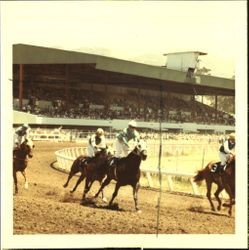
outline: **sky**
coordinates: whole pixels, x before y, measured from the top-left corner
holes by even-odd
[[[185,51],[199,51],[208,53],[208,55],[200,57],[200,66],[211,69],[212,75],[230,78],[235,74],[235,67],[238,48],[243,40],[242,34],[246,29],[246,1],[157,1],[75,1],[53,1],[49,2],[43,1],[15,1],[1,3],[1,28],[10,44],[21,43],[92,53],[155,65],[165,65],[166,61],[165,53]]]

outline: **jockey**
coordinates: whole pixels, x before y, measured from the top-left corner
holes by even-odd
[[[128,155],[130,148],[128,142],[132,140],[136,142],[139,142],[140,138],[140,136],[136,129],[137,129],[137,123],[133,120],[128,123],[128,128],[126,128],[119,133],[117,134],[116,139],[114,144],[115,150],[115,155],[114,161],[120,158],[121,158],[122,154],[126,157]],[[112,161],[110,165],[114,162]]]
[[[105,138],[104,134],[104,130],[102,128],[98,128],[95,133],[89,139],[87,149],[88,155],[90,158],[89,160],[93,158],[96,154],[98,152],[102,149],[106,149],[107,147]]]
[[[23,125],[19,127],[15,130],[14,137],[14,150],[16,150],[21,144],[24,140],[29,138],[30,128],[31,127],[27,124],[23,124]]]
[[[233,156],[235,153],[235,133],[230,133],[221,146],[220,145],[219,152],[219,157],[221,162],[220,164],[220,171],[221,173],[225,170],[227,162],[231,156]],[[213,171],[215,172],[219,169],[215,168]]]

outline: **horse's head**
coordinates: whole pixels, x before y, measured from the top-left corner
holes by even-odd
[[[29,158],[32,158],[33,156],[33,148],[35,147],[32,141],[33,140],[27,139],[20,145],[20,150],[24,152],[27,156],[28,155]]]
[[[144,140],[140,140],[136,146],[134,150],[141,158],[142,160],[146,160],[147,156],[147,145],[145,141]]]
[[[235,167],[235,154],[231,155],[233,154],[231,154],[227,162],[227,166],[229,167],[230,166]]]

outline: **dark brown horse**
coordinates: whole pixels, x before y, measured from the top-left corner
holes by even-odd
[[[214,168],[214,164],[220,164],[220,162],[215,162],[213,161],[208,163],[206,167],[203,169],[198,171],[198,172],[194,177],[194,181],[200,184],[200,182],[204,180],[206,181],[207,191],[206,195],[210,203],[211,207],[212,210],[215,211],[215,208],[211,198],[211,193],[212,183],[218,184],[217,185],[217,189],[215,193],[214,192],[215,197],[218,202],[218,208],[217,206],[218,212],[221,208],[221,204],[222,205],[219,195],[223,189],[225,189],[229,196],[229,210],[228,212],[231,217],[232,213],[232,205],[234,204],[235,198],[235,156],[230,157],[230,158],[224,171],[222,174],[210,171]]]
[[[109,155],[105,149],[102,150],[98,152],[97,152],[96,156],[91,159],[88,157],[84,156],[80,156],[73,162],[67,181],[63,186],[63,187],[67,187],[70,180],[76,173],[80,172],[81,174],[77,181],[77,182],[74,188],[70,191],[71,193],[75,191],[80,183],[86,178],[84,190],[82,200],[85,200],[86,195],[89,191],[92,185],[95,180],[99,181],[101,183],[106,174],[107,168],[107,160],[109,156]],[[103,197],[103,192],[102,194],[102,199]]]
[[[118,160],[117,164],[113,164],[108,168],[107,176],[100,188],[98,192],[96,193],[95,198],[97,198],[99,194],[104,188],[104,187],[108,185],[113,178],[116,182],[115,190],[109,203],[109,207],[111,207],[113,200],[117,196],[119,188],[126,185],[131,185],[133,189],[133,195],[135,206],[136,211],[139,211],[137,200],[137,196],[139,187],[140,173],[140,168],[141,160],[146,160],[147,154],[146,146],[145,142],[141,140],[138,144],[134,149],[134,150],[129,153],[127,157],[124,157]]]
[[[19,171],[20,171],[24,177],[25,181],[25,186],[26,190],[28,187],[28,183],[25,169],[26,170],[28,163],[28,158],[32,158],[33,156],[32,150],[34,147],[33,142],[30,140],[25,140],[20,146],[20,147],[14,150],[13,155],[13,175],[15,187],[15,191],[16,195],[18,192],[17,173]]]

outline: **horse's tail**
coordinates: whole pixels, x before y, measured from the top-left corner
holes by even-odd
[[[197,173],[193,178],[194,182],[196,182],[199,186],[204,179],[205,179],[206,175],[206,174],[209,170],[207,167],[203,169],[198,171]]]

